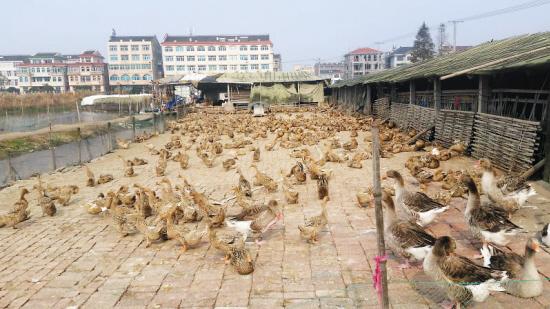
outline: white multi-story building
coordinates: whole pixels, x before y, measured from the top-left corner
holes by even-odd
[[[52,91],[58,93],[64,93],[68,91],[68,84],[66,58],[58,53],[38,53],[33,56],[29,57],[27,61],[17,64],[17,70],[16,74],[19,80],[19,85],[20,89],[23,93],[31,91]]]
[[[152,84],[152,80],[158,79],[163,77],[162,70],[162,65],[161,48],[156,36],[120,36],[112,35],[109,40],[108,47],[109,79],[111,90],[115,91],[123,89],[130,90],[149,88]]]
[[[19,80],[16,73],[17,71],[17,65],[23,63],[31,56],[27,55],[7,55],[5,56],[0,56],[0,90],[5,90],[11,88],[19,89]]]
[[[411,59],[412,57],[411,52],[412,54],[413,47],[399,47],[391,52],[388,56],[387,61],[387,67],[389,68],[393,68],[412,63]]]
[[[195,72],[209,74],[229,72],[260,72],[273,71],[274,67],[273,50],[273,45],[268,35],[209,35],[175,36],[166,35],[165,40],[161,43],[165,76],[172,76]]]
[[[369,48],[360,48],[350,52],[344,56],[345,70],[345,78],[347,79],[356,77],[380,71],[385,69],[385,57],[384,52],[375,49]]]
[[[73,92],[80,91],[84,91],[107,92],[109,84],[108,79],[107,65],[104,61],[104,57],[97,51],[92,50],[88,50],[79,55],[70,57],[66,60],[68,69],[69,91]]]

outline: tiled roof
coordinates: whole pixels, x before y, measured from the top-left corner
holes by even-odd
[[[157,40],[156,36],[111,36],[109,40],[109,42],[130,41],[155,41]]]
[[[246,42],[269,41],[270,39],[269,34],[265,35],[204,35],[182,36],[176,36],[166,35],[164,41],[165,42]]]
[[[31,56],[29,55],[0,55],[0,61],[22,61],[29,60],[27,59]]]
[[[406,54],[410,52],[411,50],[412,52],[413,47],[400,47],[398,48],[391,53],[396,54]]]
[[[32,58],[50,58],[61,57],[61,54],[53,52],[42,52],[41,53],[37,53],[34,55],[30,57]]]
[[[353,55],[364,54],[380,53],[381,51],[374,49],[366,47],[365,48],[361,48],[354,50],[347,54]]]

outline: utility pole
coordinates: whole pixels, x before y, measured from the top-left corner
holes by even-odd
[[[317,61],[318,68],[317,70],[317,74],[316,74],[317,76],[321,76],[320,70],[321,68],[321,58],[318,58]]]
[[[461,23],[465,21],[459,20],[450,20],[452,21],[448,21],[453,24],[453,51],[456,52],[457,43],[456,39],[457,29],[457,23]]]

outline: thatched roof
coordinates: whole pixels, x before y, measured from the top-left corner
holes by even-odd
[[[384,71],[379,73],[370,74],[353,79],[342,81],[332,86],[336,88],[341,87],[382,82],[401,82],[420,78],[439,77],[443,79],[464,74],[488,74],[495,71],[513,69],[544,64],[550,64],[550,32],[545,32],[520,36],[484,43],[464,51],[438,57],[425,61]]]

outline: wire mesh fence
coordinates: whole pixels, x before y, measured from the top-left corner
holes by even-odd
[[[8,152],[7,158],[0,161],[0,186],[5,185],[11,181],[28,178],[34,175],[48,172],[69,166],[78,165],[92,160],[108,153],[117,148],[117,139],[126,140],[135,140],[137,135],[150,134],[155,132],[164,133],[166,126],[166,121],[178,117],[174,114],[165,116],[164,114],[154,114],[149,118],[144,118],[129,117],[122,121],[108,122],[105,126],[94,129],[96,133],[82,138],[80,127],[76,128],[74,134],[77,138],[70,142],[57,145],[56,146],[50,135],[50,140],[47,149],[15,155]]]

